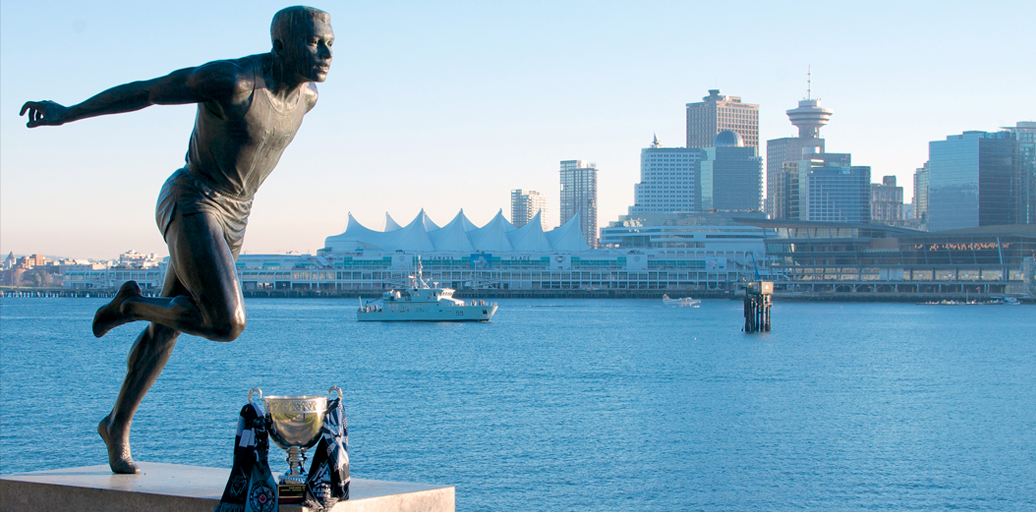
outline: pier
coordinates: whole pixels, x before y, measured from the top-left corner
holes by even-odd
[[[766,332],[771,331],[770,318],[770,312],[772,304],[773,282],[767,281],[756,281],[748,284],[745,289],[744,308],[745,325],[743,330],[747,333]]]

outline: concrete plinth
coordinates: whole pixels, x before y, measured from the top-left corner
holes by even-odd
[[[108,512],[139,511],[164,512],[211,512],[219,501],[230,473],[227,469],[155,463],[138,463],[142,473],[135,475],[115,475],[104,465],[35,472],[0,477],[0,510],[6,512],[74,510],[81,512],[104,511]],[[339,503],[333,508],[333,512],[366,512],[403,511],[452,512],[455,508],[455,487],[359,479],[352,478],[350,488],[350,499]],[[297,505],[281,505],[282,512],[298,512],[304,509]]]

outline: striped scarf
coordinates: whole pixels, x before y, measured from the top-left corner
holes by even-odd
[[[228,481],[220,501],[213,512],[274,512],[278,511],[277,488],[268,463],[269,440],[263,415],[250,403],[242,408],[238,423],[234,449],[234,461]]]
[[[305,506],[316,512],[328,511],[340,500],[347,500],[349,496],[350,475],[349,470],[347,425],[340,399],[333,399],[329,404],[321,430],[321,438],[313,454],[313,461],[307,478],[305,492]]]

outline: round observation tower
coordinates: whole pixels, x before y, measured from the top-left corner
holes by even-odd
[[[792,124],[799,128],[799,138],[819,138],[819,129],[828,123],[833,114],[833,110],[820,107],[820,99],[805,99],[798,102],[798,108],[789,110],[786,112]]]

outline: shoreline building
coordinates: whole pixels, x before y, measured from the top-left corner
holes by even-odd
[[[546,222],[547,206],[547,202],[546,197],[534,190],[515,189],[511,191],[511,222],[515,227],[520,228],[524,226],[534,218],[539,217],[542,224]],[[546,228],[545,224],[541,226]]]
[[[70,290],[116,290],[124,283],[130,280],[136,281],[145,294],[158,294],[164,285],[168,263],[168,257],[158,257],[154,253],[144,254],[131,250],[120,255],[117,260],[105,262],[79,262],[65,266],[62,278],[62,288]]]
[[[763,209],[774,218],[784,218],[788,214],[782,209],[787,202],[783,199],[786,192],[782,188],[784,181],[782,177],[785,163],[799,161],[807,154],[825,153],[825,139],[820,138],[819,129],[829,123],[833,110],[821,107],[820,99],[811,99],[811,87],[807,92],[807,98],[798,102],[798,107],[786,112],[792,124],[798,128],[798,136],[767,140],[766,167],[766,197]]]
[[[787,214],[781,218],[809,221],[860,223],[870,223],[870,200],[871,196],[870,181],[870,166],[851,166],[851,154],[829,153],[818,153],[804,156],[800,161],[784,163],[783,187],[785,191],[783,210]]]
[[[426,279],[458,290],[458,297],[554,298],[558,297],[637,298],[657,300],[662,293],[731,298],[746,281],[772,280],[778,293],[824,300],[859,296],[864,300],[909,301],[971,297],[1036,294],[1036,225],[995,226],[931,233],[871,223],[841,223],[767,219],[761,212],[702,212],[623,216],[601,232],[602,249],[589,249],[578,229],[579,219],[544,233],[538,221],[516,229],[500,213],[480,228],[461,213],[441,228],[423,212],[404,227],[390,221],[382,232],[366,228],[350,217],[346,232],[328,238],[318,254],[241,254],[235,268],[245,297],[378,297],[385,291],[406,287],[420,260]],[[162,269],[115,268],[114,262],[84,276],[83,269],[67,266],[63,289],[112,294],[126,279],[150,280],[160,287]]]
[[[761,202],[761,183],[762,159],[758,157],[756,148],[744,146],[742,137],[733,130],[725,130],[717,134],[707,148],[664,148],[655,136],[652,147],[641,149],[641,181],[634,185],[634,205],[628,207],[628,215],[632,217],[643,215],[708,211],[759,211]]]
[[[914,192],[913,200],[914,210],[913,218],[919,221],[919,230],[928,231],[929,186],[930,179],[929,168],[929,163],[925,162],[922,167],[916,170],[913,178]]]
[[[700,148],[709,147],[717,135],[724,130],[731,130],[742,136],[745,146],[759,147],[759,105],[743,103],[740,97],[720,95],[720,89],[709,89],[709,96],[704,97],[702,102],[690,103],[686,104],[686,148]]]
[[[743,224],[766,228],[766,253],[776,292],[805,297],[831,297],[836,294],[869,296],[869,300],[930,300],[934,298],[978,298],[983,295],[992,298],[1002,294],[1036,296],[1036,226],[997,226],[945,231],[934,233],[870,223],[840,223],[769,219],[739,219]]]
[[[628,213],[633,216],[647,214],[674,212],[692,212],[700,209],[698,181],[702,151],[695,148],[663,148],[656,135],[650,148],[644,148],[641,152],[641,181],[634,185],[634,205],[628,207]]]
[[[613,230],[605,227],[609,247],[590,249],[581,233],[579,213],[559,227],[544,233],[537,219],[517,229],[499,213],[483,227],[475,226],[462,212],[441,228],[422,211],[411,223],[376,232],[361,225],[350,215],[346,232],[326,238],[324,246],[316,255],[240,255],[236,268],[245,294],[286,293],[300,289],[309,294],[370,296],[406,286],[420,257],[424,278],[471,295],[506,290],[545,296],[570,290],[656,298],[666,290],[728,297],[740,282],[755,279],[756,271],[766,274],[763,249],[764,229],[739,225],[731,219],[732,213],[661,214],[645,225],[635,218]],[[668,226],[661,232],[652,231],[655,224]]]
[[[582,160],[567,160],[560,162],[560,197],[559,220],[561,225],[565,225],[568,221],[578,215],[580,219],[579,227],[589,248],[597,248],[597,175],[598,171],[593,163],[588,163]]]
[[[1018,223],[1027,224],[1036,224],[1036,122],[1018,122],[1015,127],[1007,127],[1003,129],[1011,132],[1015,139],[1014,163],[1017,168],[1016,174],[1018,178],[1019,197],[1018,202]]]
[[[896,185],[896,176],[884,176],[881,184],[871,183],[871,220],[889,225],[902,225],[904,220],[903,188]]]
[[[929,142],[929,200],[928,211],[929,227],[931,232],[995,225],[1005,225],[1018,223],[1019,188],[1020,178],[1017,174],[1020,168],[1014,164],[1015,135],[1008,131],[995,132],[967,131],[962,134],[947,136],[945,140]]]
[[[759,211],[762,203],[762,158],[757,155],[757,148],[745,145],[742,138],[737,132],[730,130],[723,130],[715,137],[711,146],[701,149],[702,155],[698,184],[700,210],[741,211]]]

